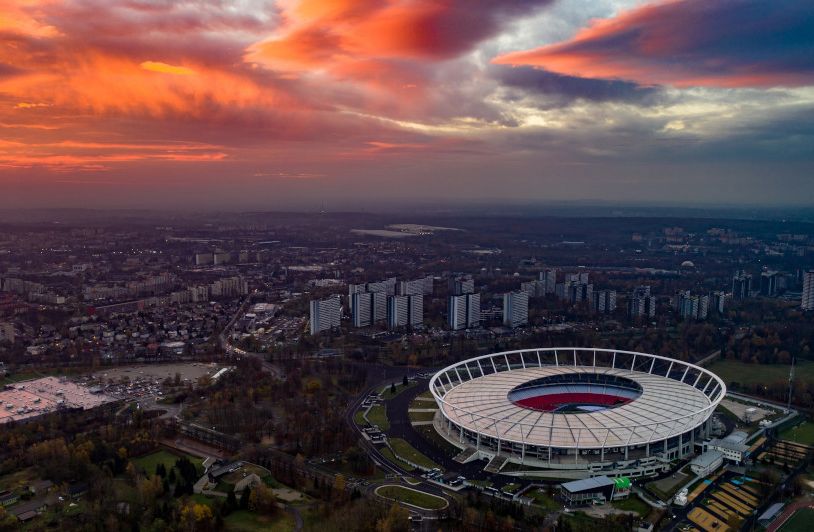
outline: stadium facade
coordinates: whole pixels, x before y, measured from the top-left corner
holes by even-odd
[[[650,476],[669,471],[675,461],[693,455],[696,442],[709,437],[711,415],[726,393],[725,382],[708,370],[686,362],[656,355],[627,351],[585,348],[547,348],[501,352],[464,360],[443,369],[433,376],[428,386],[440,409],[434,420],[435,428],[443,437],[462,450],[459,460],[490,459],[496,470],[513,463],[509,469],[543,477],[580,478],[603,475]]]

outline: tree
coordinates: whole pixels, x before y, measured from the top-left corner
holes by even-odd
[[[396,392],[396,387],[395,383],[391,383],[390,392],[391,394],[395,394]]]
[[[248,485],[243,491],[240,498],[239,505],[241,509],[248,509],[252,489]]]
[[[0,531],[4,532],[9,531],[17,530],[19,524],[17,520],[13,515],[9,513],[2,507],[0,507]]]
[[[409,383],[407,375],[404,375],[403,378],[402,385],[405,387],[407,387]]]
[[[238,502],[236,498],[234,490],[229,490],[224,507],[224,514],[228,515],[230,513],[238,507]]]
[[[211,509],[208,505],[194,503],[190,501],[182,508],[180,515],[180,529],[191,532],[211,530],[213,526],[213,514]]]
[[[276,510],[276,498],[271,488],[261,483],[252,490],[249,500],[249,509],[258,513],[268,515],[273,514]]]
[[[346,482],[344,475],[340,474],[336,474],[334,482],[334,493],[335,497],[340,498],[344,498],[345,494]]]
[[[407,532],[409,529],[409,512],[398,504],[393,504],[385,517],[377,521],[376,526],[377,532]]]

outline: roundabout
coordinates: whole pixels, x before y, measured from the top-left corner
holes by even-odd
[[[723,381],[708,370],[680,360],[638,352],[584,348],[549,348],[502,352],[464,360],[440,370],[430,381],[429,388],[440,410],[433,423],[437,432],[458,448],[469,451],[467,459],[485,458],[515,464],[515,469],[532,468],[557,471],[558,476],[573,477],[607,474],[650,476],[669,470],[671,461],[694,454],[694,442],[708,437],[710,416],[727,391]]]

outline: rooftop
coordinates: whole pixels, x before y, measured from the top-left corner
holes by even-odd
[[[99,393],[95,393],[89,388],[58,377],[46,377],[39,379],[20,382],[8,385],[0,393],[0,424],[25,419],[52,412],[62,407],[71,408],[91,409],[116,399]]]
[[[599,489],[615,485],[614,480],[606,476],[598,476],[595,477],[567,482],[562,484],[562,488],[572,493],[586,491],[592,489]]]

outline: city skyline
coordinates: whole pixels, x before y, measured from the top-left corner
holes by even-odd
[[[302,209],[326,203],[352,209],[375,203],[442,203],[580,201],[777,205],[808,205],[814,197],[814,129],[814,59],[811,54],[813,7],[797,2],[671,0],[381,1],[165,1],[29,0],[0,6],[0,193],[0,209],[24,207]]]

